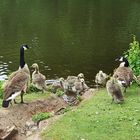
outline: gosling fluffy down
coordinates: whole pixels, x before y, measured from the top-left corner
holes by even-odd
[[[85,74],[82,73],[78,74],[78,76],[68,76],[67,79],[62,81],[61,84],[63,88],[65,94],[74,93],[78,95],[83,93],[81,92],[85,92],[84,91],[89,89],[89,88],[86,84],[84,79],[84,75]]]
[[[95,78],[95,82],[98,86],[99,85],[105,86],[108,79],[109,79],[109,75],[108,75],[101,70],[96,74]]]
[[[121,88],[118,82],[118,80],[113,77],[111,77],[111,79],[107,81],[106,86],[107,91],[110,96],[112,96],[112,102],[119,103],[123,102],[124,100],[122,93]]]
[[[45,75],[41,74],[39,71],[39,67],[37,63],[34,63],[31,67],[35,69],[33,73],[32,74],[32,82],[33,86],[34,86],[38,89],[43,91],[43,92],[47,89],[46,85],[46,81],[45,83],[46,79]]]

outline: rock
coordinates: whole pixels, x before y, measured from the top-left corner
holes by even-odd
[[[16,140],[16,137],[18,133],[18,130],[14,127],[16,126],[13,126],[8,129],[4,131],[3,130],[3,134],[1,134],[0,140],[12,140],[12,139]]]
[[[37,125],[31,120],[30,120],[26,122],[25,125],[28,129],[30,129],[34,126]]]
[[[37,126],[33,126],[31,129],[32,132],[34,132],[38,130],[38,127]]]
[[[41,129],[48,125],[48,120],[42,120],[44,121],[40,121],[39,126],[40,131]]]
[[[85,100],[90,99],[91,96],[94,95],[95,91],[96,90],[91,88],[85,92],[81,97],[82,100]]]
[[[26,136],[28,136],[32,135],[32,131],[27,131],[26,134]]]

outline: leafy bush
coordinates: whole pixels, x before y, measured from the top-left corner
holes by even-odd
[[[129,44],[129,48],[125,53],[124,51],[125,56],[128,60],[131,68],[136,76],[140,75],[140,50],[139,43],[140,42],[136,41],[136,37],[134,34],[133,38],[133,42]]]
[[[35,122],[37,122],[47,119],[51,117],[51,114],[47,112],[43,112],[36,114],[32,116],[32,120]]]

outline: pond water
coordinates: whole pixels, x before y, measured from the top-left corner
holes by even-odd
[[[95,75],[100,69],[107,73],[112,73],[113,69],[119,65],[113,60],[122,54],[126,49],[127,51],[129,44],[132,40],[132,34],[136,35],[138,40],[140,40],[140,0],[116,0],[118,1],[110,0],[60,0],[10,0],[1,0],[0,3],[0,75],[0,79],[6,78],[7,74],[18,69],[19,61],[19,48],[21,44],[27,44],[32,47],[25,55],[26,63],[30,66],[35,62],[39,64],[41,72],[46,75],[47,79],[53,79],[59,77],[63,77],[65,78],[69,75],[76,75],[81,72],[85,74],[86,80],[92,86]]]

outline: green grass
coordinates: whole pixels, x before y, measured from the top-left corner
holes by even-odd
[[[37,90],[35,89],[31,86],[27,93],[25,94],[23,98],[25,102],[30,102],[40,99],[44,99],[48,98],[49,94],[50,96],[49,92],[42,93],[41,91],[39,92],[35,91]],[[0,82],[0,107],[1,107],[3,95],[3,89],[1,88],[3,83],[4,82]],[[16,96],[16,101],[19,102],[20,102],[20,98],[21,99],[19,95],[17,98]]]
[[[63,117],[54,124],[48,129],[43,131],[41,135],[43,140],[47,140],[51,139],[56,140],[83,140],[81,139],[88,140],[103,140],[101,139],[108,140],[140,140],[140,88],[135,86],[132,86],[127,92],[124,96],[125,96],[125,102],[122,104],[111,104],[111,99],[107,94],[105,89],[99,90],[96,95],[89,100],[81,103],[77,109],[76,110],[67,112]]]
[[[51,95],[47,92],[43,93],[41,92],[33,93],[35,92],[31,93],[26,93],[23,98],[26,103],[27,103],[38,100],[39,99],[45,99],[49,97],[47,96]],[[16,96],[16,101],[19,102],[20,102],[20,98],[21,99],[19,95],[17,98]],[[2,99],[0,99],[0,106],[1,108],[2,100]]]

